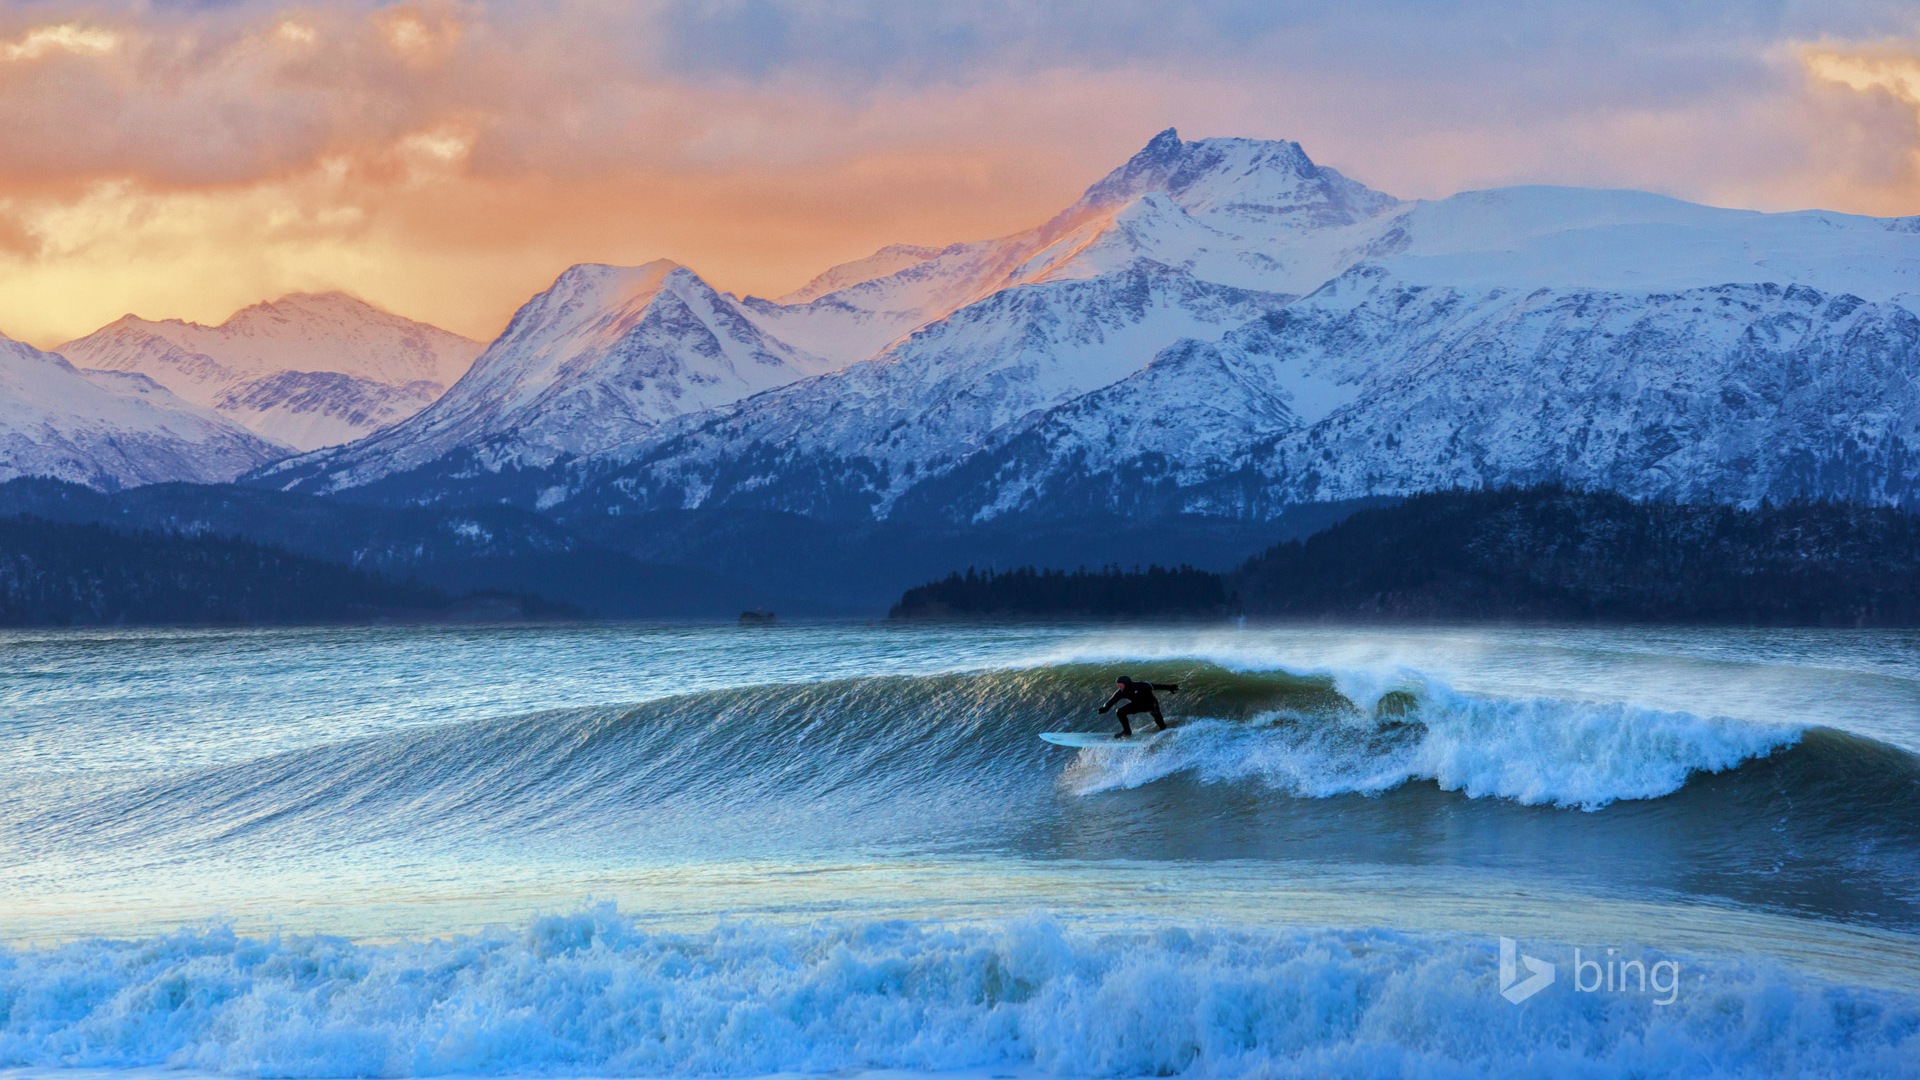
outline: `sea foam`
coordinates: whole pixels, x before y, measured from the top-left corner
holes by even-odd
[[[1840,987],[1783,969],[1744,962],[1686,960],[1670,1006],[1645,993],[1577,993],[1566,978],[1517,1006],[1500,996],[1495,941],[1386,931],[1175,929],[1094,932],[1038,916],[1002,924],[723,924],[705,933],[657,933],[605,907],[475,936],[371,945],[325,936],[244,937],[217,926],[135,941],[91,941],[0,953],[0,1067],[183,1068],[255,1076],[419,1076],[457,1074],[742,1075],[858,1069],[1033,1069],[1064,1076],[1908,1076],[1920,1074],[1920,1000],[1886,991]]]
[[[1210,782],[1260,781],[1302,798],[1380,792],[1414,781],[1430,781],[1473,798],[1500,797],[1523,803],[1597,809],[1616,801],[1655,798],[1677,791],[1693,774],[1720,772],[1796,743],[1805,729],[1614,704],[1543,698],[1497,699],[1456,692],[1428,681],[1409,693],[1415,704],[1402,713],[1301,716],[1274,712],[1251,723],[1198,720],[1155,743],[1151,753],[1086,752],[1074,768],[1073,784],[1084,792],[1143,785],[1182,771]]]

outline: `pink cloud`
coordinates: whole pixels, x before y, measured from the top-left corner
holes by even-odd
[[[285,289],[342,287],[469,334],[491,334],[517,303],[572,261],[677,258],[728,289],[782,293],[826,265],[893,242],[941,243],[1013,231],[1039,221],[1169,123],[1186,134],[1298,138],[1316,158],[1397,195],[1426,196],[1514,181],[1642,187],[1705,200],[1777,210],[1814,204],[1875,213],[1920,212],[1913,162],[1915,105],[1889,83],[1830,78],[1792,41],[1741,43],[1740,78],[1651,93],[1582,93],[1574,81],[1608,71],[1603,57],[1516,89],[1459,69],[1456,82],[1325,57],[1339,48],[1326,31],[1283,26],[1251,44],[1155,52],[998,45],[991,63],[898,72],[723,65],[690,75],[699,48],[668,61],[662,9],[567,1],[528,10],[427,0],[380,7],[321,3],[182,13],[32,7],[1,26],[0,106],[0,329],[50,344],[126,312],[211,318]],[[1816,55],[1856,56],[1841,42]]]

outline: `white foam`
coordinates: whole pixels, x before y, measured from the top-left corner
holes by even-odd
[[[87,941],[43,950],[0,953],[0,1068],[176,1068],[255,1076],[596,1075],[745,1075],[836,1070],[1030,1068],[1065,1076],[1586,1075],[1913,1075],[1920,1060],[1920,1002],[1892,992],[1834,986],[1789,971],[1734,961],[1687,960],[1670,1006],[1647,994],[1579,994],[1567,978],[1518,1007],[1499,996],[1493,940],[1377,930],[1256,932],[1209,929],[1089,933],[1040,917],[998,924],[723,925],[705,934],[655,934],[605,907],[477,937],[366,945],[329,937],[244,938],[219,927],[130,942]]]
[[[1423,673],[1391,663],[1368,666],[1294,670],[1290,674],[1327,677],[1355,711],[1335,714],[1269,714],[1250,723],[1196,720],[1141,755],[1082,754],[1069,778],[1082,791],[1138,786],[1183,771],[1213,782],[1257,780],[1303,797],[1378,793],[1415,780],[1474,796],[1594,810],[1619,800],[1658,798],[1678,790],[1692,774],[1720,772],[1798,742],[1806,726],[1697,715],[1624,703],[1462,693]],[[1243,650],[1212,649],[1199,658],[1241,671],[1277,670],[1269,657]],[[1404,714],[1376,716],[1379,703],[1390,693],[1410,694],[1417,705]],[[1072,659],[1092,659],[1081,648]]]
[[[1202,720],[1186,725],[1145,753],[1125,756],[1086,752],[1074,765],[1071,779],[1082,792],[1140,785],[1183,771],[1209,782],[1256,780],[1302,797],[1379,793],[1409,782],[1426,780],[1466,795],[1594,810],[1619,800],[1651,799],[1677,791],[1692,774],[1722,771],[1795,742],[1800,732],[1782,727],[1646,710],[1618,704],[1573,703],[1550,699],[1488,700],[1428,687],[1415,710],[1399,718],[1374,719],[1360,714],[1303,717],[1273,714],[1250,723]]]

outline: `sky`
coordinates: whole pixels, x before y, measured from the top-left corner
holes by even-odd
[[[1391,1],[1312,4],[1246,0],[1047,2],[892,0],[625,0],[216,2],[0,0],[0,332],[48,348],[128,313],[216,322],[249,303],[299,290],[342,289],[400,313],[485,339],[570,263],[678,260],[724,290],[772,296],[888,243],[941,244],[1008,233],[1039,223],[1169,125],[1183,135],[1296,139],[1315,160],[1402,198],[1518,183],[1640,188],[1723,206],[1920,215],[1920,2]]]

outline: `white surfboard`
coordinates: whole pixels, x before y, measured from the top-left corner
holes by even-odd
[[[1137,733],[1130,738],[1116,739],[1112,731],[1102,732],[1043,732],[1038,736],[1043,740],[1054,745],[1086,749],[1139,749],[1151,744],[1164,732],[1157,731]]]

